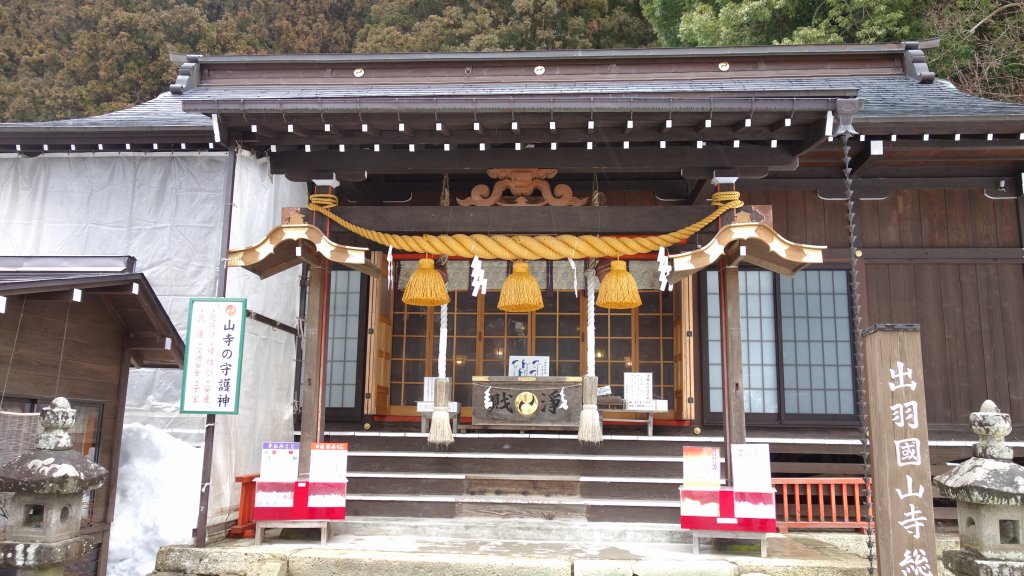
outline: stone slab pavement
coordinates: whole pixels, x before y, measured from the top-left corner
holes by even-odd
[[[743,553],[724,553],[703,545],[700,555],[693,555],[691,543],[537,541],[406,535],[337,534],[331,537],[326,546],[320,546],[316,536],[302,541],[272,538],[258,547],[249,540],[224,540],[200,549],[187,546],[162,547],[153,576],[214,575],[247,576],[324,576],[338,574],[349,576],[446,576],[450,575],[481,576],[656,576],[683,575],[706,576],[760,575],[775,576],[849,576],[867,574],[867,561],[822,541],[809,537],[773,535],[768,540],[768,558],[761,558],[756,546]]]

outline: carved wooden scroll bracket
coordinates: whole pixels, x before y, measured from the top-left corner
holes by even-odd
[[[492,187],[482,184],[473,187],[469,197],[462,199],[456,199],[460,206],[581,206],[588,202],[588,198],[575,198],[570,186],[563,184],[553,186],[546,180],[557,175],[557,169],[505,168],[487,170],[487,175],[497,180]],[[540,197],[535,197],[534,193],[540,191]],[[510,195],[506,196],[507,191]]]

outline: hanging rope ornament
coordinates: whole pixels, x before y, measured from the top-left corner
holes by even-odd
[[[411,276],[402,297],[402,301],[408,305],[430,307],[448,304],[450,299],[444,280],[440,272],[434,268],[434,260],[430,258],[421,258],[419,262],[419,267]]]
[[[428,443],[440,446],[446,446],[454,442],[454,437],[449,417],[448,407],[452,397],[451,380],[446,376],[448,331],[448,304],[443,304],[440,309],[437,371],[439,376],[435,380],[434,388],[435,392],[433,409],[431,414]]]
[[[519,313],[536,311],[543,307],[543,302],[538,282],[530,273],[527,262],[518,261],[513,264],[513,272],[506,279],[502,287],[498,305],[498,309],[507,312]]]
[[[738,191],[715,191],[711,203],[715,207],[709,214],[697,222],[673,232],[656,236],[634,237],[621,237],[586,235],[492,235],[488,234],[402,235],[379,232],[358,226],[342,218],[330,210],[339,204],[334,194],[314,194],[310,196],[309,209],[322,214],[351,232],[376,243],[414,253],[446,254],[466,258],[477,256],[483,259],[513,260],[559,260],[565,258],[591,258],[614,257],[651,252],[682,242],[714,221],[729,209],[736,209],[744,206]]]
[[[592,270],[587,270],[584,275],[584,281],[586,285],[587,307],[586,348],[587,353],[586,374],[583,379],[582,396],[582,403],[578,433],[578,440],[583,444],[600,444],[603,440],[603,434],[601,418],[597,405],[597,395],[598,379],[595,374],[596,368],[595,348],[596,344],[594,288],[597,283],[597,279]]]
[[[611,269],[601,282],[596,304],[602,307],[610,309],[629,309],[639,307],[641,300],[636,281],[628,271],[625,261],[615,260],[611,262]]]

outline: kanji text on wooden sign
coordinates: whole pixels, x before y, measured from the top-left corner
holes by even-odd
[[[907,576],[937,576],[934,521],[923,368],[919,328],[915,325],[877,325],[867,330],[864,339],[873,478],[879,573]]]

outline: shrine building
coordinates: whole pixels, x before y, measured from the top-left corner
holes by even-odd
[[[858,331],[879,323],[920,325],[933,472],[969,454],[967,415],[988,398],[1020,421],[1024,415],[1024,181],[1024,106],[966,95],[928,69],[925,43],[478,53],[221,56],[190,56],[167,94],[123,111],[84,119],[0,125],[0,210],[11,217],[10,233],[0,232],[0,255],[132,254],[184,336],[187,297],[224,295],[248,298],[250,320],[238,415],[216,416],[209,530],[230,527],[239,496],[234,477],[257,472],[261,440],[348,441],[350,515],[460,517],[502,509],[493,488],[516,474],[531,479],[571,478],[557,502],[539,500],[518,506],[519,512],[601,520],[676,521],[682,444],[721,445],[737,436],[771,445],[773,477],[864,477],[864,382],[858,378]],[[454,402],[451,445],[441,453],[427,440],[434,399]],[[602,444],[578,442],[579,422],[596,405]],[[439,272],[448,303],[429,299],[416,282],[431,269]],[[602,295],[616,279],[639,296]],[[433,396],[438,376],[448,378],[446,396]],[[10,335],[10,322],[0,322],[0,345]],[[630,399],[634,382],[651,396]],[[530,294],[502,288],[522,281]]]

